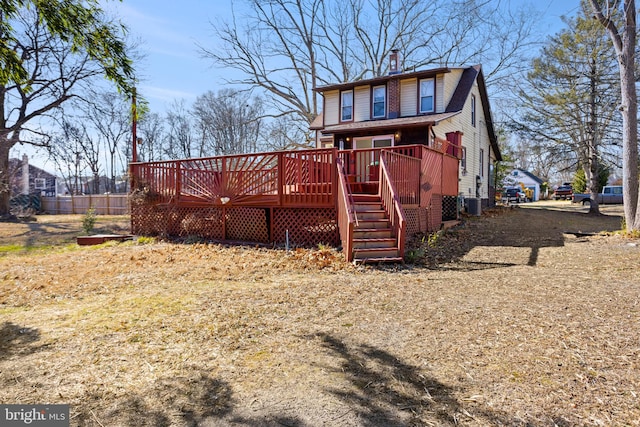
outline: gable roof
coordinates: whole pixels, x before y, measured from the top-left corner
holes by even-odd
[[[531,179],[539,184],[543,184],[544,182],[543,180],[533,174],[528,171],[518,168],[513,169],[516,170],[525,175]]]
[[[501,161],[502,159],[492,119],[487,91],[481,65],[476,65],[464,69],[462,75],[445,111],[450,112],[461,112],[473,88],[474,83],[477,82],[480,95],[482,102],[484,116],[489,139],[492,149],[496,156],[496,161]]]

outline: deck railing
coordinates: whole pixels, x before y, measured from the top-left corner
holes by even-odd
[[[300,206],[329,207],[334,206],[335,182],[336,169],[333,167],[337,149],[320,149],[238,155],[131,164],[132,184],[133,191],[146,194],[156,203],[177,203],[196,206],[286,206],[291,207]]]
[[[391,151],[383,150],[380,158],[384,158],[390,179],[393,184],[400,202],[404,205],[418,205],[420,201],[420,173],[421,159]]]
[[[383,149],[389,151],[412,157],[420,157],[421,153],[421,146],[417,145],[411,145],[407,146],[399,146],[379,148],[344,150],[339,151],[338,155],[342,160],[345,166],[346,173],[351,179],[354,182],[362,183],[367,182],[377,182],[379,178],[379,170],[380,154]]]
[[[354,206],[342,159],[338,158],[336,161],[336,168],[338,180],[337,190],[338,196],[337,203],[338,225],[343,251],[348,262],[353,261],[353,238],[355,226],[357,225],[357,217],[354,211]]]
[[[390,158],[394,154],[383,150],[380,157],[380,168],[379,191],[379,195],[381,199],[383,207],[389,219],[393,231],[398,243],[398,253],[403,255],[404,251],[406,236],[406,219],[400,198],[392,176],[392,169],[396,169],[390,166],[394,163]]]

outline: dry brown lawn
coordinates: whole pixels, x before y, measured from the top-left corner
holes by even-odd
[[[493,210],[437,237],[425,238],[411,254],[416,263],[403,266],[358,267],[345,263],[339,253],[330,249],[284,251],[250,247],[226,247],[218,244],[124,243],[81,248],[72,243],[81,228],[80,217],[39,217],[37,223],[0,225],[0,403],[70,403],[73,426],[640,426],[640,242],[614,234],[593,234],[620,229],[619,210],[594,218],[566,202],[528,204],[523,208]],[[127,218],[101,218],[99,231],[126,231]]]

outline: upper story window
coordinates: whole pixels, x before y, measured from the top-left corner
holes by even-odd
[[[372,118],[380,118],[385,117],[386,113],[386,90],[385,86],[378,86],[373,88],[373,111]]]
[[[475,95],[471,95],[471,122],[472,126],[476,127],[476,99]]]
[[[420,81],[420,103],[419,112],[422,113],[434,112],[434,97],[435,79],[430,78],[428,79],[424,79]]]
[[[46,189],[46,179],[44,178],[35,178],[34,182],[35,184],[35,189]]]
[[[349,121],[353,120],[353,91],[352,90],[348,91],[341,92],[341,121]]]

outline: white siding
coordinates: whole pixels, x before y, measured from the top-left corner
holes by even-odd
[[[355,88],[354,93],[354,121],[356,122],[370,120],[370,104],[371,106],[370,97],[370,86],[360,86]]]
[[[444,75],[436,75],[435,93],[436,105],[435,104],[436,113],[440,113],[444,112],[447,104],[445,101],[445,80]]]
[[[417,97],[418,87],[417,78],[411,79],[400,80],[400,106],[401,110],[399,115],[403,117],[411,116],[415,116],[417,113],[417,106],[418,102]]]
[[[477,85],[475,83],[470,94],[474,94],[476,98],[476,127],[471,125],[471,96],[466,100],[462,112],[448,120],[442,122],[433,128],[438,137],[446,138],[446,133],[458,131],[463,131],[462,144],[466,149],[467,167],[464,175],[460,172],[459,192],[466,197],[475,197],[476,193],[475,179],[477,175],[482,176],[479,169],[480,165],[480,150],[484,150],[484,173],[480,194],[481,198],[488,198],[489,157],[495,158],[490,146],[482,102]],[[446,104],[452,95],[462,73],[454,69],[451,73],[446,75],[445,82]]]
[[[334,125],[339,123],[339,91],[324,92],[324,125]]]

